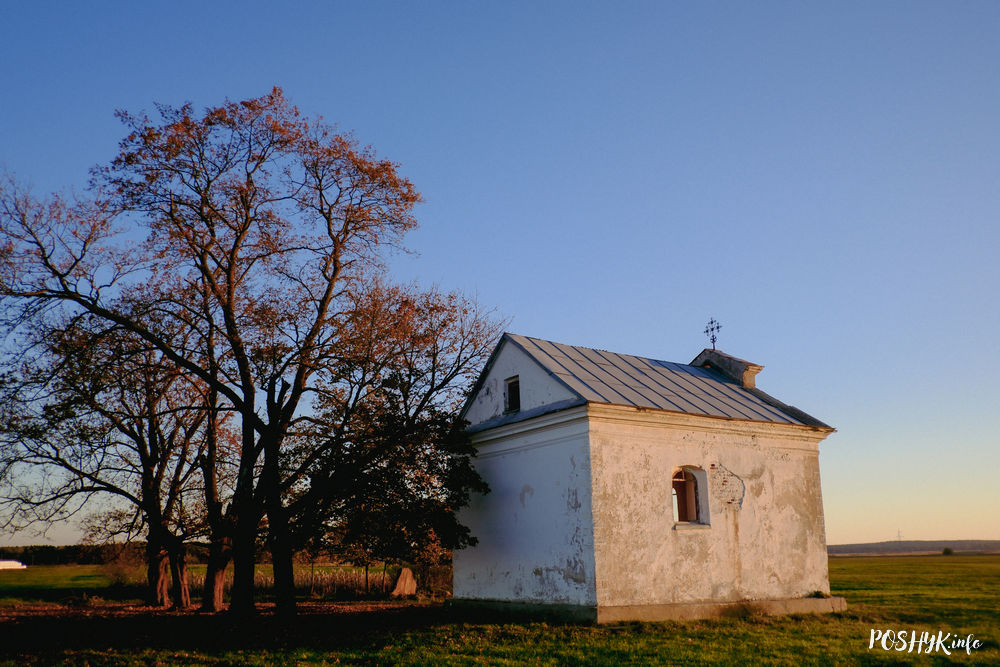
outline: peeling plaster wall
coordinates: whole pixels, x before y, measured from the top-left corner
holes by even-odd
[[[535,408],[575,398],[575,394],[556,381],[540,366],[515,345],[507,341],[497,356],[479,392],[469,407],[466,418],[472,426],[499,416],[504,412],[505,379],[517,375],[520,379],[520,392],[521,410],[526,411]]]
[[[829,592],[826,547],[818,462],[818,443],[827,433],[767,424],[756,424],[623,409],[611,406],[591,407],[591,437],[597,601],[600,606],[632,605],[802,597],[814,591]],[[671,500],[671,471],[684,464],[705,470],[708,488],[698,490],[708,500],[709,526],[674,528]]]
[[[479,544],[454,552],[454,598],[592,605],[596,604],[591,507],[589,446],[584,406],[500,429],[475,438],[480,453],[473,462],[492,490],[487,496],[478,496],[460,513],[459,520],[470,528]]]

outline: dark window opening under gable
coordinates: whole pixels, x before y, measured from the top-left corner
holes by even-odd
[[[504,408],[505,412],[516,412],[520,410],[520,397],[519,376],[514,376],[505,380],[505,389]]]

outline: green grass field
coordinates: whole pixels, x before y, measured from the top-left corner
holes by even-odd
[[[25,570],[0,571],[0,607],[33,602],[62,602],[70,604],[141,603],[144,592],[145,570],[142,566],[96,565],[33,566]],[[369,569],[367,586],[364,567],[320,564],[296,566],[296,586],[307,599],[345,600],[384,597],[392,588],[400,567],[390,565],[383,574],[381,566]],[[450,587],[450,569],[442,567],[426,568],[422,573],[426,589],[441,598]],[[197,599],[203,583],[206,565],[192,564],[189,568],[189,579],[192,598]],[[270,565],[257,564],[255,582],[265,597],[273,582]]]
[[[832,593],[848,598],[848,612],[827,616],[745,617],[678,623],[625,624],[606,626],[514,622],[456,616],[456,612],[435,602],[307,604],[293,626],[280,626],[269,614],[235,626],[225,617],[148,611],[121,612],[122,604],[80,608],[23,602],[17,600],[59,599],[56,595],[34,595],[47,587],[64,595],[87,590],[109,601],[115,597],[99,593],[109,581],[99,567],[69,566],[0,573],[0,597],[6,601],[0,609],[0,664],[172,665],[443,664],[447,665],[742,664],[947,664],[1000,665],[1000,555],[838,558],[830,559]],[[868,648],[871,629],[973,635],[984,644],[969,655],[963,650],[927,655]]]
[[[24,570],[0,570],[0,606],[15,606],[28,602],[43,602],[71,603],[103,597],[118,600],[129,600],[141,596],[141,588],[134,585],[117,584],[104,566],[96,565],[54,565],[30,567]]]

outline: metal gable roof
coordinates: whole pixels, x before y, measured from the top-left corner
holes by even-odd
[[[830,429],[827,425],[797,409],[785,404],[755,388],[747,388],[715,369],[663,361],[583,347],[567,345],[521,335],[506,333],[498,346],[498,351],[505,341],[515,344],[556,379],[586,402],[620,405],[747,421],[791,424]]]

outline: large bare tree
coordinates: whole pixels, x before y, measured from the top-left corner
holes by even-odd
[[[206,595],[209,609],[218,606],[220,573],[231,553],[235,570],[230,608],[241,614],[252,610],[256,542],[265,515],[280,614],[294,613],[292,506],[324,472],[319,466],[358,413],[353,406],[393,401],[410,414],[441,406],[488,349],[497,330],[470,300],[433,293],[417,308],[413,290],[384,289],[379,278],[382,258],[416,223],[411,210],[421,197],[393,164],[320,120],[305,119],[276,89],[263,97],[211,107],[199,114],[190,107],[159,106],[159,119],[119,113],[129,132],[112,164],[94,172],[92,195],[82,200],[37,199],[9,180],[0,192],[0,291],[8,332],[38,325],[39,318],[92,316],[140,340],[203,392],[198,406],[206,415],[205,454],[197,459],[204,475],[205,507],[215,558]],[[239,435],[232,461],[236,477],[228,497],[217,491],[219,450],[216,424],[219,413],[233,414]],[[451,311],[449,344],[433,346],[434,331],[392,324],[434,314],[439,325]],[[405,364],[406,354],[432,358],[429,371]],[[380,394],[375,385],[394,382],[410,389]],[[332,426],[317,427],[317,412],[333,415]]]
[[[0,466],[6,473],[0,483],[0,517],[14,527],[61,520],[86,508],[93,496],[110,496],[107,508],[92,525],[95,535],[107,536],[146,534],[149,603],[166,605],[171,601],[167,578],[168,569],[173,577],[173,605],[185,608],[189,603],[184,542],[202,531],[201,511],[192,511],[202,497],[194,483],[196,460],[204,454],[205,411],[198,408],[198,388],[190,385],[174,364],[164,361],[161,354],[116,327],[105,328],[102,321],[87,314],[35,330],[8,362],[0,391],[4,407],[0,430]]]

